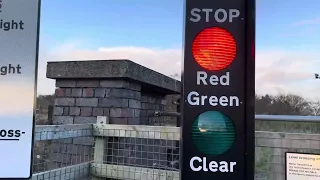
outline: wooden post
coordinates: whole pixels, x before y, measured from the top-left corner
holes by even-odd
[[[105,142],[109,139],[107,138],[102,137],[104,136],[96,137],[98,136],[94,137],[95,141],[94,142],[94,148],[93,161],[94,163],[103,164],[104,157],[104,153],[106,148],[108,148],[104,146],[109,143]],[[97,116],[97,124],[105,124],[105,125],[109,124],[109,117],[103,116]],[[103,180],[103,178],[95,177],[91,177],[91,180]],[[101,171],[105,171],[107,170],[101,169],[99,170]],[[97,167],[96,170],[98,169]]]

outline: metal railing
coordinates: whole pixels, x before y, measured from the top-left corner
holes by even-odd
[[[320,116],[301,116],[283,115],[255,115],[255,120],[268,121],[278,121],[295,122],[320,122]],[[180,112],[172,111],[155,111],[154,114],[154,116],[167,116],[180,117],[181,115],[181,113]]]
[[[84,141],[84,138],[93,138],[92,125],[88,124],[75,125],[44,125],[36,126],[34,140],[35,138],[33,156],[33,173],[32,180],[55,180],[66,179],[75,180],[89,177],[89,169],[92,156],[91,152],[93,143],[89,144]]]
[[[97,124],[69,125],[61,125],[55,126],[51,125],[37,126],[35,134],[34,163],[33,167],[35,172],[31,180],[55,180],[66,179],[70,180],[93,179],[103,179],[107,178],[112,179],[155,180],[155,179],[172,180],[179,179],[179,149],[180,131],[179,127],[133,125],[122,125],[108,124],[108,117],[97,117]],[[304,133],[271,132],[267,131],[256,131],[255,135],[256,149],[256,180],[280,180],[284,178],[284,152],[288,151],[299,152],[309,152],[320,153],[320,134]],[[320,122],[320,117],[298,116],[282,116],[256,115],[256,120],[263,122],[275,121],[284,122],[302,122],[313,123]]]

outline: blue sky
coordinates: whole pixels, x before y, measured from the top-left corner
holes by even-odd
[[[95,48],[101,46],[120,46],[129,45],[134,46],[171,48],[180,46],[182,41],[182,27],[183,1],[179,0],[140,0],[136,1],[128,0],[92,0],[88,1],[80,0],[45,0],[42,5],[41,34],[49,35],[56,40],[61,41],[82,37],[88,41],[92,42],[91,48]]]
[[[41,30],[40,37],[41,44],[40,48],[39,85],[39,93],[51,93],[54,89],[54,82],[45,78],[45,71],[46,61],[101,59],[119,59],[126,58],[164,74],[169,75],[181,72],[183,32],[183,0],[72,0],[42,0]],[[265,93],[292,92],[313,98],[318,96],[320,88],[320,83],[314,83],[313,73],[319,73],[320,58],[320,17],[318,13],[320,6],[320,0],[257,0],[256,45],[256,90]]]
[[[320,38],[320,34],[314,31],[319,31],[320,17],[318,13],[320,5],[320,1],[316,0],[306,0],[308,1],[300,0],[257,0],[257,48],[261,47],[274,48],[290,48],[296,49],[297,47],[310,48],[315,49],[319,47],[319,43],[315,40]],[[307,24],[301,25],[295,25],[302,21],[313,21],[318,19],[318,25]]]
[[[88,1],[80,0],[46,0],[42,2],[41,34],[45,36],[47,35],[59,42],[69,40],[73,40],[81,38],[88,42],[87,48],[96,48],[102,46],[122,46],[129,45],[134,46],[172,48],[179,47],[182,42],[183,0],[140,0],[136,1],[128,0],[92,0]],[[257,48],[273,48],[277,47],[298,48],[292,44],[298,43],[305,48],[315,48],[315,43],[314,39],[318,39],[320,34],[310,33],[320,29],[318,26],[294,26],[296,22],[318,18],[317,14],[320,4],[320,0],[308,0],[308,4],[303,0],[257,0]]]

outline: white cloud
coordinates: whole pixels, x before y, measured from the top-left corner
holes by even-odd
[[[293,24],[294,26],[298,26],[313,25],[319,25],[320,23],[320,18],[315,18],[311,19],[308,19],[299,21]]]
[[[29,116],[33,113],[33,108],[29,105],[33,105],[33,97],[34,93],[33,86],[31,86],[22,82],[23,83],[16,84],[18,83],[7,83],[4,85],[0,85],[0,116],[6,116],[17,115],[22,116],[22,117],[26,115]]]
[[[314,79],[314,73],[319,72],[317,67],[320,65],[319,52],[304,52],[277,50],[258,50],[256,53],[256,91],[259,93],[270,93],[287,92],[299,94],[310,98],[317,96],[318,88],[320,91],[320,82]],[[45,78],[46,62],[51,61],[82,60],[111,59],[129,59],[137,63],[164,74],[167,75],[171,75],[176,73],[180,74],[181,70],[182,54],[182,49],[156,49],[141,47],[102,47],[96,50],[81,49],[71,43],[66,43],[50,51],[41,48],[39,70],[39,77],[38,92],[41,94],[54,93],[54,81]]]

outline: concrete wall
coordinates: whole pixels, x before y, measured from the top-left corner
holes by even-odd
[[[57,79],[56,84],[57,88],[56,93],[53,122],[55,124],[72,124],[95,123],[97,116],[106,116],[110,117],[110,123],[115,124],[140,124],[139,120],[141,108],[141,104],[140,100],[141,96],[141,86],[136,83],[123,80],[63,80]]]
[[[162,117],[154,117],[154,113],[156,110],[159,111],[163,111],[166,103],[165,98],[163,95],[159,95],[150,93],[144,93],[141,98],[141,105],[142,109],[141,114],[141,120],[145,122],[145,124],[150,125],[155,125],[157,126],[162,124]]]
[[[167,94],[180,94],[180,82],[127,60],[107,60],[103,61],[85,61],[49,62],[47,66],[47,77],[56,80],[56,87],[52,123],[56,125],[65,124],[73,124],[96,123],[96,116],[108,116],[111,124],[138,125],[165,125],[162,121],[163,117],[154,117],[154,110],[163,110],[166,103],[165,98]],[[157,164],[167,164],[166,147],[174,148],[173,142],[166,142],[141,140],[140,145],[135,145],[131,143],[132,139],[124,138],[108,138],[108,146],[119,147],[114,153],[110,148],[106,153],[105,161],[112,163],[116,163],[121,162],[129,164],[144,165],[151,165],[155,163],[154,159],[158,160]],[[52,145],[55,151],[50,154],[50,159],[57,167],[84,162],[91,156],[92,152],[93,138],[74,138],[63,141],[54,141]],[[134,156],[127,152],[132,152],[133,149],[148,152],[146,156],[144,152],[139,159],[138,153]],[[154,152],[150,151],[150,145],[154,146],[163,147]],[[161,157],[156,157],[160,154],[164,155]],[[78,153],[74,153],[75,149],[77,149]],[[143,155],[143,160],[139,161]]]
[[[285,180],[285,152],[290,152],[311,153],[320,154],[320,134],[299,134],[295,133],[269,132],[256,131],[255,138],[256,154],[255,158],[256,162],[255,164],[256,176],[255,180]]]
[[[154,110],[170,110],[174,111],[177,107],[171,103],[179,98],[180,88],[180,82],[127,60],[111,60],[107,61],[84,61],[62,62],[49,62],[47,68],[47,77],[56,80],[56,87],[53,117],[52,124],[71,124],[92,123],[96,123],[96,116],[108,116],[111,124],[152,125],[168,125],[168,121],[174,121],[174,118],[166,117],[153,117]],[[308,135],[310,136],[276,133],[267,135],[259,131],[256,135],[256,179],[280,180],[284,180],[284,153],[288,151],[297,152],[307,152],[320,153],[319,139],[318,135]],[[123,138],[108,138],[109,147],[104,160],[109,163],[120,164],[158,167],[170,164],[167,156],[169,152],[178,152],[176,147],[176,142],[168,141]],[[52,163],[52,167],[60,167],[87,161],[91,158],[93,141],[92,138],[79,138],[62,141],[53,141],[50,148],[54,151],[49,158]],[[307,133],[320,134],[319,124],[313,124],[308,126],[296,123],[278,124],[274,122],[256,122],[256,130],[261,131],[272,131],[296,133]]]

